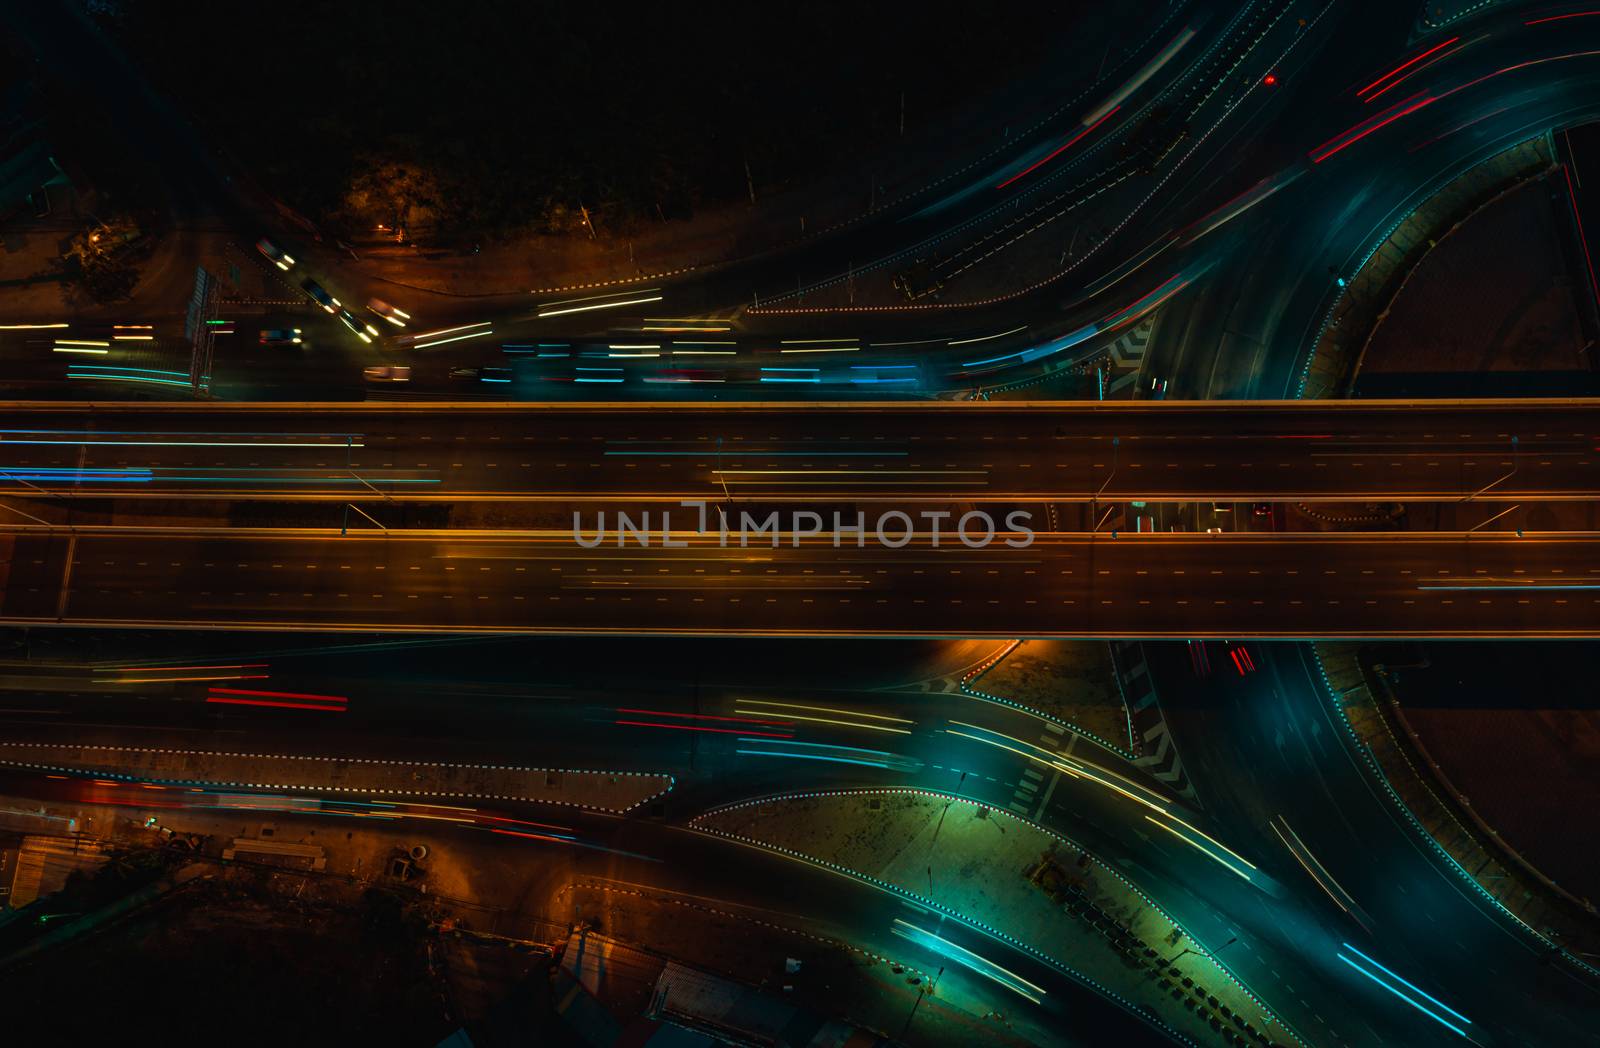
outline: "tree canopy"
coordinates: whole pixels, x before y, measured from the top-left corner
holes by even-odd
[[[229,33],[219,40],[215,5],[206,0],[130,0],[113,24],[159,83],[179,97],[291,204],[336,224],[432,220],[444,235],[476,236],[570,228],[581,204],[614,228],[648,217],[678,217],[747,195],[746,164],[758,190],[800,179],[855,151],[871,149],[898,135],[903,93],[912,129],[1057,52],[1071,56],[1072,5],[975,5],[933,0],[912,6],[820,0],[790,6],[733,4],[606,5],[563,0],[476,0],[467,4],[364,0],[242,0],[227,7]]]

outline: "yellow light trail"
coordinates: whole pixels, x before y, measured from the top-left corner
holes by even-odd
[[[417,342],[412,344],[412,349],[419,349],[428,348],[457,341],[493,334],[492,328],[479,331],[475,331],[429,342]]]
[[[588,298],[547,303],[539,309],[537,316],[541,318],[581,312],[661,301],[664,297],[657,293],[658,288],[639,292],[643,297],[613,301],[596,301],[608,296],[595,296]],[[557,309],[548,308],[554,306],[568,307]],[[577,303],[592,303],[583,306]]]
[[[950,346],[954,346],[970,344],[988,341],[1004,337],[1008,335],[1019,333],[1027,329],[1026,324],[1024,326],[1012,329],[1008,331],[988,336],[958,340],[950,340],[946,344]]]
[[[1294,847],[1283,833],[1275,824],[1269,822],[1269,825],[1284,844],[1286,848],[1311,878],[1325,893],[1337,905],[1347,913],[1351,912],[1349,907],[1333,892],[1318,874],[1301,855],[1298,849]]]
[[[945,728],[948,733],[990,744],[1018,754],[1038,763],[1080,779],[1092,781],[1162,814],[1168,814],[1164,808],[1089,771],[1084,767],[1075,767],[1065,762],[1081,763],[1068,756],[1054,753],[1036,745],[988,728],[952,720],[951,723],[1004,738],[1020,745],[1049,755],[1046,759],[1025,751],[1002,745],[992,740]],[[1166,803],[1159,795],[1151,793]]]
[[[1257,867],[1228,847],[1184,820],[1169,812],[1165,815],[1170,819],[1202,837],[1254,871]]]
[[[475,821],[472,817],[438,815],[415,812],[401,812],[389,817],[424,819],[428,820],[458,823],[471,823]]]
[[[868,713],[851,710],[792,703],[785,703],[767,700],[759,700],[743,699],[738,701],[743,705],[764,706],[809,710],[815,712],[822,712],[833,713],[851,716],[857,716],[903,724],[915,724],[913,720],[885,715]]]
[[[1206,855],[1247,881],[1251,880],[1250,875],[1197,842],[1185,836],[1169,826],[1147,815],[1146,819],[1190,846]]]
[[[731,327],[725,326],[697,327],[681,326],[651,326],[647,325],[640,328],[641,332],[672,333],[722,333],[731,331]]]
[[[133,678],[99,679],[95,683],[124,684],[135,684],[173,682],[197,682],[243,680],[257,680],[268,679],[268,674],[260,675],[240,675],[218,676]]]
[[[980,742],[1011,752],[1059,772],[1074,777],[1081,778],[1078,772],[1068,766],[1030,754],[1025,751],[986,738],[947,728],[946,733]]]
[[[1090,767],[1154,798],[1162,804],[1168,803],[1167,798],[1158,792],[1098,764],[1075,755],[1061,754],[1061,759],[1077,765]]]
[[[909,730],[885,726],[860,723],[850,721],[780,712],[748,709],[737,707],[734,712],[744,714],[765,714],[769,716],[780,716],[787,720],[821,723],[860,729],[907,735],[912,734]]]
[[[219,664],[202,666],[163,666],[139,668],[135,667],[109,667],[103,670],[98,669],[93,672],[120,673],[166,672],[212,670],[236,670],[260,668],[264,668],[269,664]]]
[[[476,328],[482,328],[490,326],[490,322],[476,322],[476,323],[461,325],[444,329],[440,329],[428,332],[419,333],[411,337],[413,340],[431,338],[438,336]]]

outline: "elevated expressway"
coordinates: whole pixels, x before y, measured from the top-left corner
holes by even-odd
[[[0,622],[189,627],[917,636],[1588,636],[1600,633],[1600,536],[1588,532],[1112,533],[1051,525],[1052,510],[1039,504],[1128,501],[1595,500],[1600,403],[1565,401],[873,405],[9,405],[0,435]],[[649,528],[625,541],[614,530],[595,546],[580,543],[569,521],[581,520],[591,544],[602,512],[656,509]],[[680,499],[736,515],[734,535],[693,534],[696,511],[680,509],[668,547],[659,514]],[[345,501],[342,527],[265,526],[250,504],[330,521]],[[492,528],[449,515],[475,503],[510,504]],[[954,534],[953,523],[980,506],[1003,530],[983,545],[983,526]],[[747,535],[736,526],[753,510],[781,512],[776,533]],[[444,503],[424,526],[395,526],[406,506]],[[1000,524],[1012,512],[1031,512],[1026,546]],[[874,529],[880,514],[899,511],[917,524]],[[834,513],[867,533],[831,534]],[[936,544],[926,513],[950,513]],[[814,505],[822,534],[797,515]]]
[[[1600,496],[1600,400],[1485,401],[904,403],[572,404],[485,403],[283,404],[197,403],[77,405],[0,403],[0,490],[21,498],[43,495],[343,501],[355,496],[416,501],[654,502],[707,497],[767,502],[1039,502],[1136,501],[1589,500]]]

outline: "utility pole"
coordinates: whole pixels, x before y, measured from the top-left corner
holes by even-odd
[[[930,993],[945,969],[942,965],[933,980],[927,985],[919,987],[918,997],[909,1015],[898,1039],[903,1041],[917,1010],[925,996]]]
[[[930,854],[931,854],[949,809],[955,798],[948,800],[942,811],[934,833],[930,839]],[[962,771],[955,791],[956,797],[959,797],[959,792],[968,773]],[[927,867],[927,872],[929,883],[930,898],[933,892],[933,881],[930,862]]]
[[[1116,474],[1119,460],[1120,437],[1113,437],[1113,462],[1111,470],[1102,484],[1094,493],[1091,500],[1091,533],[1097,532],[1100,522],[1096,519],[1100,497]]]
[[[196,397],[208,396],[214,348],[212,326],[207,322],[214,318],[217,310],[218,292],[217,282],[202,265],[197,268],[195,282],[186,312],[185,325],[185,337],[191,342],[190,385]]]
[[[1476,491],[1469,494],[1459,501],[1463,503],[1471,501],[1491,489],[1516,475],[1518,471],[1520,462],[1519,453],[1519,438],[1514,434],[1511,438],[1512,467],[1510,471],[1485,485]]]

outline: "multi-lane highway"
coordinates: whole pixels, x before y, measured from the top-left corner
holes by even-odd
[[[47,491],[91,495],[342,500],[379,493],[396,499],[564,501],[702,498],[795,502],[951,500],[1085,502],[1188,500],[1584,500],[1600,496],[1600,402],[1586,400],[1510,401],[912,403],[867,405],[825,402],[704,406],[490,404],[333,406],[326,404],[0,405],[0,492],[28,498]]]
[[[66,532],[32,528],[0,535],[1,622],[80,625],[287,629],[947,636],[1313,637],[1318,636],[1600,636],[1600,536],[1589,534],[1138,534],[1039,534],[1024,549],[998,540],[976,549],[948,537],[935,549],[926,534],[897,549],[876,542],[763,534],[743,549],[732,537],[676,535],[683,547],[663,548],[660,533],[645,547],[613,540],[584,549],[573,532],[358,532],[232,529],[210,531],[84,528]]]

